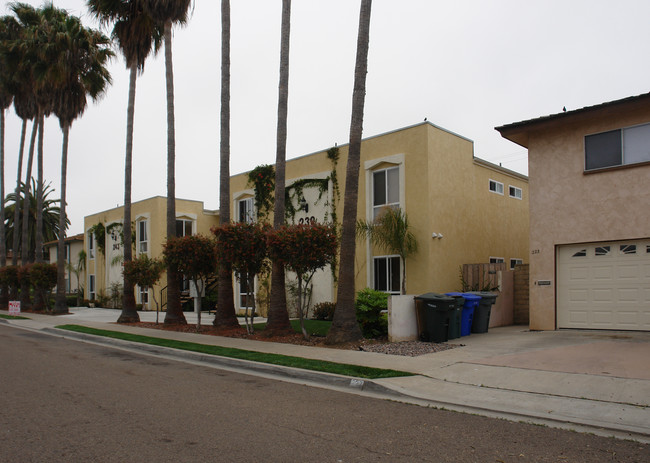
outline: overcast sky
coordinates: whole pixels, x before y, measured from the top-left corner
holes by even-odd
[[[373,1],[363,138],[428,120],[474,141],[475,156],[527,174],[526,150],[501,138],[493,127],[587,106],[650,91],[650,3],[646,0],[461,0],[450,2],[429,0]],[[348,143],[359,4],[358,0],[294,0],[292,4],[287,159]],[[193,15],[185,28],[175,29],[173,46],[176,120],[176,196],[203,201],[207,209],[218,209],[220,66],[220,0],[196,0]],[[231,175],[275,162],[281,9],[281,0],[231,0]],[[68,172],[68,213],[72,224],[67,235],[83,232],[83,217],[124,203],[124,161],[128,73],[120,56],[109,66],[114,82],[103,99],[90,107],[71,127]],[[133,166],[133,202],[166,193],[166,134],[164,60],[163,54],[149,60],[137,84]],[[61,133],[56,119],[46,122],[45,177],[60,194]],[[21,122],[11,109],[7,112],[5,180],[8,192],[14,189]],[[97,27],[81,0],[54,0],[55,5],[83,18],[85,24]],[[8,2],[1,0],[0,14],[9,14]],[[43,2],[24,0],[38,7]]]

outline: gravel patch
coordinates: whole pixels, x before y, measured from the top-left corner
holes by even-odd
[[[430,342],[410,341],[404,341],[404,342],[377,344],[368,344],[360,346],[360,350],[369,352],[382,353],[390,355],[395,355],[408,356],[412,357],[449,350],[455,348],[463,346],[462,344],[434,343]]]

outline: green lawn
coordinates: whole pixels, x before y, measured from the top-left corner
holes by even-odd
[[[406,376],[413,376],[411,373],[387,369],[383,369],[302,358],[277,354],[262,353],[248,350],[208,345],[190,342],[186,342],[106,330],[102,330],[76,325],[61,325],[56,328],[77,332],[154,345],[225,357],[240,359],[323,372],[331,373],[358,378],[373,379]]]
[[[0,314],[0,318],[14,320],[25,320],[30,319],[27,317],[19,316],[15,316],[11,315]]]

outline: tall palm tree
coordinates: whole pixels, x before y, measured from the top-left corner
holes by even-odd
[[[165,59],[167,106],[167,240],[176,236],[175,180],[175,125],[173,71],[172,50],[172,25],[177,24],[185,24],[188,19],[191,0],[144,0],[152,17],[163,25],[164,31]],[[164,324],[187,324],[182,309],[180,298],[180,283],[181,275],[168,268],[167,275],[167,309]]]
[[[406,259],[410,256],[417,252],[418,246],[415,235],[411,232],[407,215],[399,208],[386,207],[374,221],[370,222],[361,220],[357,222],[357,236],[364,238],[367,236],[370,242],[384,249],[389,254],[396,254],[400,257],[402,270],[401,281],[401,294],[406,294]]]
[[[87,103],[87,95],[96,100],[102,96],[112,81],[106,65],[114,54],[110,49],[110,40],[101,33],[84,27],[78,17],[67,17],[49,47],[54,48],[53,53],[61,53],[61,57],[55,64],[51,78],[56,81],[56,94],[54,112],[58,118],[63,135],[61,163],[61,205],[57,254],[57,289],[54,313],[67,313],[65,278],[65,243],[67,163],[69,132],[72,122],[84,113]]]
[[[231,218],[230,209],[230,83],[230,0],[222,0],[221,7],[222,40],[221,61],[221,94],[220,131],[221,135],[220,146],[220,164],[219,221],[221,225],[230,223]],[[219,269],[218,294],[218,304],[213,325],[219,328],[227,328],[240,327],[235,313],[232,272],[230,264],[220,264]]]
[[[346,178],[340,252],[340,266],[337,293],[337,305],[332,324],[327,336],[326,343],[333,344],[355,341],[361,338],[361,332],[356,319],[355,304],[355,279],[354,270],[356,245],[355,241],[357,213],[361,142],[362,135],[369,40],[370,22],[372,0],[361,0],[353,95],[348,158],[346,172]]]
[[[282,5],[280,68],[278,107],[277,138],[275,179],[274,228],[278,229],[284,225],[285,219],[285,174],[288,104],[289,59],[290,39],[290,22],[291,0],[283,0]],[[278,261],[274,261],[272,267],[270,305],[267,327],[264,332],[270,336],[277,334],[291,332],[286,302],[285,275],[284,265]]]
[[[124,235],[124,262],[130,262],[132,258],[132,235],[131,204],[133,137],[133,127],[135,107],[136,82],[138,73],[143,73],[146,59],[152,51],[157,53],[162,43],[162,30],[146,9],[143,0],[88,0],[87,4],[92,15],[99,19],[102,24],[106,25],[113,24],[111,35],[116,41],[125,59],[126,65],[130,72],[127,114],[125,168],[124,209],[123,229]],[[125,274],[123,284],[123,309],[117,321],[121,323],[138,322],[139,318],[135,305],[134,286]]]

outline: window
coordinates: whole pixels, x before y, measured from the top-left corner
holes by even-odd
[[[640,126],[631,127],[585,136],[585,171],[646,162],[650,162],[650,124],[638,125]]]
[[[502,257],[490,257],[489,259],[489,263],[493,264],[496,263],[504,263],[505,261],[506,260]]]
[[[504,187],[503,183],[498,182],[494,180],[490,179],[489,182],[489,191],[502,195],[504,194]]]
[[[254,223],[254,215],[253,198],[248,198],[244,199],[238,201],[238,222],[245,223]]]
[[[138,249],[139,253],[148,253],[148,241],[147,224],[147,220],[142,220],[138,222]]]
[[[374,257],[374,289],[376,290],[398,295],[400,292],[400,277],[401,273],[400,264],[400,258],[397,256]]]
[[[597,246],[595,249],[595,255],[596,257],[601,256],[606,256],[610,254],[610,250],[611,250],[610,246]]]
[[[516,265],[523,264],[523,259],[517,258],[511,258],[510,261],[510,270],[514,270],[516,266]]]
[[[88,283],[89,291],[89,300],[93,301],[94,299],[95,301],[95,275],[89,275],[89,285]]]
[[[521,201],[522,197],[522,189],[511,185],[509,187],[509,196],[513,198],[520,199]]]
[[[176,237],[192,236],[192,221],[184,219],[176,219]]]
[[[149,288],[147,287],[139,287],[140,299],[140,303],[144,306],[146,305],[148,309],[149,297]]]
[[[382,208],[386,207],[399,208],[400,202],[399,167],[393,167],[373,172],[373,218],[377,218]]]
[[[92,232],[88,232],[88,255],[89,259],[94,259],[95,255],[94,236]]]
[[[243,309],[248,308],[252,308],[252,304],[249,304],[248,293],[248,282],[244,277],[239,284],[240,304],[240,308]],[[253,290],[251,293],[251,298],[255,296]]]
[[[64,249],[64,260],[69,263],[70,263],[70,244],[65,244]]]
[[[586,257],[586,249],[582,249],[582,250],[576,252],[571,256],[574,257]]]
[[[628,255],[629,254],[636,254],[636,245],[620,245],[620,253]]]

